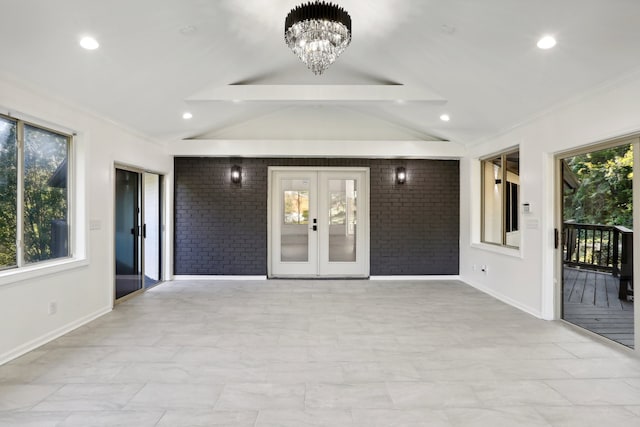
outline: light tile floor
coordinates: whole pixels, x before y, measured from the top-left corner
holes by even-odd
[[[538,320],[459,282],[379,281],[194,281],[170,282],[117,306],[115,311],[0,368],[0,426],[257,426],[329,426],[333,427],[420,426],[640,426],[640,360],[621,347],[588,336],[563,323]]]

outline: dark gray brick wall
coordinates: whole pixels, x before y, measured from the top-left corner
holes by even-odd
[[[176,157],[175,162],[174,220],[175,224],[174,273],[180,275],[265,275],[267,271],[267,175],[269,166],[328,166],[351,167],[362,166],[370,168],[370,275],[457,275],[459,266],[459,162],[452,160],[335,159],[259,159],[197,158]],[[230,168],[234,163],[242,166],[242,184],[230,183]],[[405,185],[397,185],[393,176],[397,166],[405,166],[408,177]]]

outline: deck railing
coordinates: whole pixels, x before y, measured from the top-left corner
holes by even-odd
[[[621,260],[627,258],[627,252],[630,248],[633,232],[626,227],[592,224],[584,224],[569,222],[565,222],[563,231],[564,255],[564,262],[569,265],[594,270],[611,272],[617,275],[621,269]]]
[[[625,227],[594,224],[582,224],[569,221],[564,223],[563,236],[563,264],[584,269],[608,272],[621,279],[620,294],[626,298],[628,284],[631,291],[633,272],[632,266],[633,254],[633,231]]]

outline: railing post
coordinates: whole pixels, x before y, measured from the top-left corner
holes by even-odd
[[[614,228],[613,255],[612,265],[613,267],[613,277],[619,277],[620,273],[619,264],[619,239],[620,231],[616,228]]]
[[[629,288],[631,288],[631,295],[633,295],[633,232],[622,232],[622,243],[621,264],[619,284],[619,298],[626,301],[629,293]]]

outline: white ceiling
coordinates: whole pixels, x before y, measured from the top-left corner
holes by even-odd
[[[416,141],[447,140],[470,144],[511,127],[593,87],[637,70],[640,66],[639,0],[338,0],[353,18],[353,43],[322,77],[313,75],[284,45],[284,20],[290,9],[307,0],[4,0],[1,7],[0,44],[0,72],[65,99],[159,140],[172,141],[191,138],[237,140],[361,140]],[[77,42],[85,34],[95,35],[101,45],[97,51],[85,51]],[[559,42],[555,49],[541,51],[535,44],[543,34],[553,34]],[[189,122],[181,118],[183,111],[191,111],[194,116]],[[441,113],[450,113],[450,123],[438,120]]]

